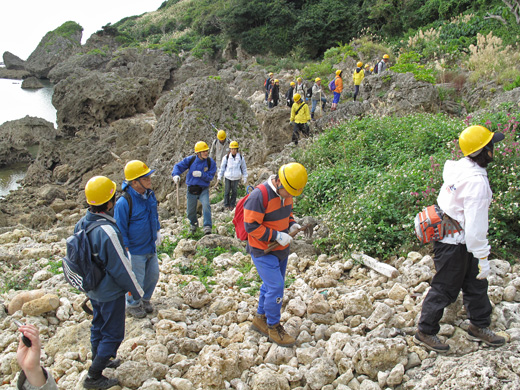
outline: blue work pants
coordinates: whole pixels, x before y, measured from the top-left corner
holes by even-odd
[[[118,298],[108,302],[102,302],[91,300],[93,311],[93,316],[91,330],[91,339],[92,361],[97,356],[108,359],[112,357],[115,358],[119,347],[124,338],[125,330],[125,295],[122,295]]]
[[[157,254],[155,253],[149,253],[151,254],[139,255],[131,254],[131,260],[132,268],[137,280],[144,292],[142,299],[146,301],[150,300],[153,294],[156,285],[159,279],[159,268]],[[128,293],[127,298],[127,302],[129,306],[136,306],[140,305],[140,300],[134,300],[132,296]]]
[[[201,202],[203,209],[203,226],[206,227],[207,226],[211,228],[212,226],[212,222],[211,209],[209,195],[209,187],[205,187],[200,195],[195,195],[187,192],[187,215],[189,220],[192,227],[198,227],[197,208],[197,201]]]

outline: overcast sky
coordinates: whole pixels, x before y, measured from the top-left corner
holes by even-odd
[[[9,51],[24,60],[30,55],[47,32],[55,29],[67,21],[75,21],[84,28],[82,42],[83,43],[95,32],[108,23],[113,24],[127,16],[139,15],[143,13],[157,10],[164,0],[90,0],[86,1],[68,0],[2,0],[0,14],[0,58],[5,51]]]

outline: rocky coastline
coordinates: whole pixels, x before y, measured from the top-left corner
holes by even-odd
[[[164,236],[179,242],[173,254],[160,256],[161,277],[153,299],[157,311],[142,320],[127,318],[126,338],[120,349],[121,366],[111,373],[121,381],[121,389],[169,390],[174,389],[323,389],[327,390],[416,389],[520,389],[520,267],[498,259],[492,260],[489,294],[494,307],[492,325],[509,343],[495,350],[465,339],[467,320],[461,297],[444,312],[440,336],[447,339],[452,351],[444,357],[414,344],[412,340],[420,309],[434,271],[432,256],[413,252],[387,262],[400,272],[395,279],[381,275],[350,258],[320,253],[302,236],[297,239],[287,266],[291,281],[284,298],[282,319],[289,333],[298,340],[295,348],[281,348],[249,329],[256,307],[255,289],[259,286],[249,256],[243,252],[243,243],[233,238],[229,213],[218,204],[214,206],[216,233],[197,241],[183,238],[185,189],[181,189],[179,209],[170,175],[174,163],[189,154],[198,139],[211,140],[216,136],[211,124],[225,128],[247,157],[251,185],[265,179],[281,164],[289,161],[292,149],[288,107],[282,106],[266,111],[261,87],[267,70],[252,66],[255,59],[239,50],[218,60],[176,56],[157,50],[121,49],[111,37],[95,34],[81,47],[81,34],[73,34],[72,40],[56,41],[49,51],[62,54],[55,63],[47,53],[36,51],[25,64],[4,53],[5,70],[49,79],[56,84],[53,102],[58,112],[58,128],[38,118],[26,118],[1,124],[2,165],[31,160],[22,188],[0,200],[0,284],[14,287],[0,296],[0,303],[6,310],[20,292],[15,285],[28,277],[29,288],[56,295],[60,305],[53,310],[31,315],[18,310],[11,316],[38,325],[45,345],[42,362],[58,380],[59,389],[79,389],[92,359],[89,347],[90,318],[79,306],[85,297],[73,291],[56,268],[57,261],[65,254],[65,240],[85,210],[83,188],[88,178],[101,173],[121,184],[125,162],[139,158],[155,169],[154,184]],[[315,131],[354,115],[400,115],[412,112],[443,112],[464,116],[466,107],[454,101],[441,100],[436,86],[415,80],[412,74],[389,74],[366,77],[363,102],[346,102],[312,124]],[[16,361],[17,331],[5,309],[0,308],[0,389],[14,389],[19,368]],[[211,292],[194,276],[179,271],[193,261],[198,247],[218,247],[230,250],[212,260]],[[497,110],[505,102],[520,104],[520,88],[501,94],[490,93],[493,85],[487,83],[463,92],[470,107],[478,107],[482,98],[488,99],[487,110]],[[319,221],[314,236],[327,235],[327,221]],[[354,59],[348,59],[337,68],[355,68]],[[297,71],[285,71],[279,78],[291,80]],[[28,148],[38,146],[38,155],[33,159]]]

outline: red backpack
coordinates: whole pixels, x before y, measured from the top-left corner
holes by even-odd
[[[235,214],[232,222],[234,225],[237,238],[243,241],[247,240],[248,235],[245,229],[244,220],[244,205],[249,196],[252,191],[245,195],[237,204],[235,210]],[[267,208],[268,200],[268,195],[266,186],[264,184],[260,184],[255,188],[259,188],[261,190],[262,194],[264,209]]]

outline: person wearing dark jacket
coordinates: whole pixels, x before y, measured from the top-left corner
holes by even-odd
[[[287,105],[290,109],[291,108],[294,102],[293,99],[294,92],[294,88],[296,84],[294,82],[290,82],[290,87],[286,93],[285,97],[286,99]]]
[[[141,300],[135,299],[132,295],[127,296],[127,313],[137,318],[142,318],[153,311],[153,307],[150,301],[159,278],[159,267],[156,246],[161,243],[160,225],[157,208],[157,201],[152,186],[151,176],[155,170],[151,170],[146,164],[138,160],[132,160],[126,164],[124,170],[125,180],[122,185],[122,189],[126,194],[118,199],[116,203],[114,216],[123,238],[124,244],[131,258],[132,268],[139,283],[144,290],[144,294]]]
[[[204,234],[211,234],[212,228],[212,222],[211,207],[209,197],[209,186],[215,175],[217,168],[215,161],[209,155],[209,146],[204,142],[199,140],[194,147],[195,155],[188,156],[174,166],[172,173],[172,180],[177,184],[180,180],[180,175],[187,170],[186,183],[188,187],[187,196],[187,216],[191,225],[191,232],[194,233],[197,229],[198,225],[197,210],[197,201],[201,202],[203,210]]]
[[[97,254],[98,261],[103,264],[106,274],[97,287],[87,293],[93,307],[93,316],[91,330],[91,340],[92,362],[87,375],[82,386],[87,389],[107,389],[118,384],[118,380],[105,377],[102,373],[106,367],[115,368],[120,363],[119,359],[111,360],[116,357],[117,351],[124,338],[125,328],[125,315],[126,295],[129,291],[135,299],[140,299],[144,293],[136,278],[124,244],[122,236],[112,214],[115,203],[116,183],[104,176],[95,176],[88,181],[85,187],[85,195],[89,208],[86,214],[75,226],[74,233],[82,229],[87,229],[91,224],[103,222],[103,224],[94,228],[89,234],[89,239],[92,254]]]
[[[276,79],[272,81],[271,86],[269,90],[268,103],[269,101],[269,108],[272,108],[278,105],[279,97],[279,81],[280,80]]]

